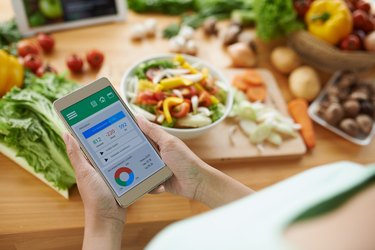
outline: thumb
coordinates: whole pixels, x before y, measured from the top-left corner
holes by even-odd
[[[163,144],[171,135],[170,135],[158,126],[156,124],[152,123],[147,120],[142,116],[138,115],[136,115],[136,118],[139,126],[144,133],[159,146]]]
[[[68,133],[64,133],[63,138],[64,141],[66,145],[67,151],[68,156],[75,171],[77,178],[81,176],[87,176],[93,169],[84,156],[76,140]]]

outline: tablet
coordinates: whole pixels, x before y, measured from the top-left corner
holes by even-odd
[[[17,24],[22,35],[26,36],[30,36],[40,32],[49,32],[58,30],[69,29],[84,26],[97,24],[106,22],[119,21],[125,20],[126,4],[126,0],[12,0],[13,7]]]

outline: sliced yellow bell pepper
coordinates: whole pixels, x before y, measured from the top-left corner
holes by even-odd
[[[179,104],[183,103],[184,100],[182,98],[174,97],[167,97],[163,102],[163,111],[165,118],[168,123],[172,123],[173,120],[170,112],[170,108]]]
[[[141,79],[141,80],[138,81],[138,87],[139,91],[149,90],[153,90],[153,92],[156,88],[158,86],[150,81]]]
[[[185,59],[181,54],[177,54],[174,59],[175,61],[181,65],[185,63]]]
[[[193,84],[194,83],[184,78],[180,77],[173,77],[171,78],[164,79],[160,81],[159,86],[164,90],[172,89],[176,88],[180,86],[189,86]]]
[[[198,70],[191,66],[188,62],[184,62],[181,66],[183,67],[181,68],[184,68],[188,70],[193,74],[195,74],[199,72]]]
[[[210,96],[210,97],[212,104],[218,104],[219,102],[219,100],[213,95]]]
[[[207,68],[203,68],[201,72],[203,76],[202,79],[203,80],[207,79],[209,74],[209,72]]]
[[[353,24],[352,17],[350,12],[347,6],[344,1],[340,0],[318,0],[313,2],[308,11],[305,17],[305,21],[308,27],[309,32],[313,35],[331,44],[337,44],[341,40],[351,33]]]

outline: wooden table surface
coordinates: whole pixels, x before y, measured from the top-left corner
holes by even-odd
[[[71,199],[67,201],[41,182],[4,156],[0,154],[0,249],[80,249],[83,235],[83,208],[80,196],[76,187],[71,190]],[[106,57],[104,67],[99,73],[90,71],[80,76],[72,77],[82,83],[87,83],[99,76],[107,76],[118,87],[121,76],[126,69],[139,58],[159,53],[167,52],[167,41],[160,38],[134,43],[129,40],[129,26],[146,17],[131,13],[127,21],[123,23],[115,23],[54,33],[56,41],[56,51],[45,59],[62,71],[66,70],[65,57],[73,52],[82,55],[89,49],[98,48],[104,51]],[[357,146],[339,137],[319,126],[315,125],[317,136],[317,145],[315,149],[298,159],[278,161],[246,162],[227,162],[215,163],[215,167],[254,189],[259,190],[312,167],[323,164],[343,160],[350,160],[366,164],[375,161],[375,141],[365,147]],[[147,195],[128,209],[127,216],[127,223],[124,235],[123,245],[130,249],[141,249],[157,232],[170,223],[208,210],[205,206],[197,202],[167,194]],[[199,56],[219,68],[229,67],[229,60],[217,39],[205,39],[198,31],[199,45]],[[276,44],[259,44],[259,66],[273,71],[285,98],[289,100],[291,96],[287,88],[287,78],[275,72],[268,60],[270,50]],[[10,1],[2,0],[0,4],[0,21],[11,18],[13,14]],[[160,28],[178,19],[173,17],[159,16],[154,16],[157,20]],[[329,78],[329,74],[320,73],[323,83]]]

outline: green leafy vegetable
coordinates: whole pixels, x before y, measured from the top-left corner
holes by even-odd
[[[24,158],[34,171],[41,174],[58,189],[69,189],[75,182],[74,172],[67,155],[65,145],[61,137],[65,129],[52,107],[52,102],[62,94],[60,93],[71,91],[79,86],[64,79],[64,77],[51,74],[47,74],[38,79],[28,76],[28,86],[24,89],[14,88],[3,97],[0,101],[0,142],[10,148],[16,151],[18,156]]]
[[[17,55],[16,42],[17,42],[21,39],[21,35],[19,31],[16,23],[14,19],[10,20],[2,23],[0,23],[0,49],[3,49],[10,53],[10,54]]]
[[[172,120],[172,121],[173,122],[169,123],[165,120],[163,121],[161,125],[165,127],[173,128],[175,125],[177,121],[177,119],[173,117]]]
[[[222,117],[224,113],[225,107],[220,103],[218,104],[214,104],[209,107],[209,109],[212,113],[210,117],[212,121],[213,122],[214,122]]]
[[[142,104],[138,104],[138,106],[150,113],[152,114],[156,114],[156,106],[154,105]]]
[[[180,25],[176,23],[173,23],[169,25],[163,30],[163,38],[169,39],[170,38],[177,36],[180,30]]]
[[[148,12],[153,12],[166,14],[173,15],[178,15],[187,11],[192,10],[193,10],[194,6],[194,0],[138,0],[128,0],[128,4],[129,8],[137,12],[143,13]]]
[[[174,63],[169,60],[152,60],[150,61],[149,61],[140,65],[136,70],[135,75],[140,79],[147,79],[146,74],[147,70],[151,68],[158,68],[163,69],[170,68],[174,68],[176,67]]]
[[[303,28],[303,24],[298,21],[296,13],[293,6],[292,0],[255,0],[254,3],[254,9],[256,17],[256,28],[258,37],[266,41],[268,41],[279,38],[287,34],[298,30]]]

